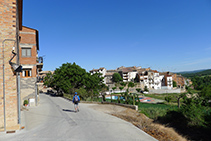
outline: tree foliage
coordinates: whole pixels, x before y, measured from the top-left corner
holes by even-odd
[[[99,93],[104,86],[105,88],[105,84],[103,84],[103,79],[102,74],[98,73],[96,73],[92,75],[90,73],[86,72],[86,70],[82,68],[75,63],[71,64],[72,63],[64,63],[66,64],[62,64],[62,66],[56,69],[53,74],[50,73],[46,75],[44,84],[57,90],[57,92],[60,88],[63,92],[68,93],[73,93],[76,91],[78,91],[84,99],[91,96],[92,97],[99,94]]]
[[[113,76],[112,80],[114,81],[112,82],[117,82],[115,83],[122,81],[123,80],[119,73],[114,73]]]
[[[125,87],[127,84],[128,83],[122,82],[120,82],[120,85]]]
[[[176,81],[173,80],[173,87],[177,87],[177,85]]]
[[[132,87],[131,88],[135,86],[136,85],[132,82],[129,82],[128,85],[128,87]]]
[[[143,90],[148,92],[149,91],[146,85],[144,88],[145,89]]]
[[[139,88],[136,89],[137,92],[141,92],[141,89]]]

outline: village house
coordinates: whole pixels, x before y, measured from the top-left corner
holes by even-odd
[[[106,84],[106,80],[105,77],[106,73],[106,69],[103,67],[102,67],[98,69],[94,69],[88,72],[92,73],[90,74],[92,75],[96,73],[101,73],[102,75],[103,78],[104,76],[103,83]]]
[[[186,81],[184,77],[180,75],[174,74],[171,76],[173,77],[173,81],[175,81],[177,85],[178,88],[180,88],[184,87],[186,82],[184,81]]]
[[[90,73],[92,74],[97,73],[95,72],[101,73],[104,78],[104,83],[110,88],[114,87],[113,76],[114,73],[119,73],[123,80],[123,82],[133,82],[138,81],[140,85],[135,86],[142,89],[143,89],[146,87],[151,90],[167,89],[169,90],[173,89],[173,81],[175,81],[180,89],[186,85],[186,79],[180,75],[175,74],[171,72],[159,72],[156,70],[151,70],[151,68],[145,68],[133,66],[134,67],[126,67],[122,66],[114,70],[106,70],[105,68],[95,69],[91,70]]]
[[[32,99],[33,100],[34,98],[34,105],[37,101],[37,93],[38,95],[37,88],[37,77],[38,73],[42,70],[43,65],[43,61],[41,57],[38,57],[39,45],[39,39],[38,30],[34,29],[24,26],[22,26],[22,28],[19,33],[20,35],[20,64],[22,65],[21,80],[21,102],[22,104],[24,100]]]
[[[141,88],[143,89],[145,86],[150,89],[161,89],[164,84],[163,85],[162,81],[164,77],[164,75],[160,75],[158,71],[156,70],[152,70],[148,68],[149,69],[140,69],[137,74],[137,77],[140,83]]]
[[[164,76],[162,80],[162,89],[172,89],[173,87],[173,76],[172,78],[173,73],[169,72],[162,72],[159,74]]]
[[[36,84],[38,71],[42,70],[43,63],[41,59],[37,55],[39,49],[38,30],[23,26],[22,25],[22,0],[0,0],[0,15],[1,19],[0,24],[0,66],[4,66],[0,68],[0,84],[3,84],[0,87],[0,131],[11,131],[20,129],[21,115],[21,108],[23,105],[23,100],[31,98],[36,100],[37,96],[37,86]]]
[[[107,70],[105,76],[104,75],[106,82],[106,84],[112,84],[113,82],[113,75],[114,73],[118,73],[118,71],[116,70]]]
[[[123,82],[127,82],[134,81],[135,78],[137,73],[137,68],[135,66],[131,67],[122,67],[124,66],[117,68],[118,73],[119,72],[123,79]]]

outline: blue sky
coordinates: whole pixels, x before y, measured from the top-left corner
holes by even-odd
[[[107,69],[115,69],[121,66],[142,66],[143,68],[150,67],[159,71],[173,71],[173,72],[203,69],[211,69],[211,0],[24,0],[23,5],[23,25],[39,30],[39,35],[40,47],[39,56],[44,56],[44,66],[43,70],[54,70],[64,63],[71,63],[75,62],[88,71],[94,68],[104,67]]]

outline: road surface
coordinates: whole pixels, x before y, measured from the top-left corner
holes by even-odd
[[[87,104],[81,103],[79,104],[80,110],[77,114],[74,111],[74,106],[71,101],[69,101],[61,97],[53,97],[49,95],[45,94],[40,94],[40,101],[38,107],[28,107],[29,110],[23,112],[22,125],[25,124],[25,129],[18,131],[15,133],[5,134],[7,133],[0,133],[0,141],[4,140],[5,141],[65,141],[126,141],[153,141],[157,139],[155,139],[133,125],[132,124],[113,116],[95,110],[89,107],[94,104]]]

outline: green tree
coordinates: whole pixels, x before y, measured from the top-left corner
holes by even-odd
[[[141,92],[141,89],[139,88],[136,89],[137,92]]]
[[[117,89],[115,88],[117,87],[112,87],[113,90]]]
[[[76,91],[80,97],[82,101],[83,100],[86,100],[89,96],[85,88],[81,87],[80,88],[76,90]]]
[[[87,97],[91,97],[98,96],[100,91],[105,87],[105,83],[104,85],[103,80],[102,74],[98,73],[96,73],[92,75],[90,73],[86,72],[86,70],[81,68],[80,66],[76,65],[76,63],[70,64],[72,63],[64,63],[66,64],[62,64],[62,66],[56,69],[53,74],[50,73],[46,75],[44,84],[55,89],[58,91],[61,90],[66,93],[73,93],[77,90],[80,94],[81,92],[82,99],[86,99]]]
[[[129,82],[128,84],[128,88],[132,87],[130,88],[132,88],[136,85],[132,82]]]
[[[73,64],[69,63],[65,63],[67,64],[62,64],[62,66],[56,69],[54,73],[54,85],[56,89],[61,89],[66,93],[72,93],[77,89],[78,89],[84,85],[85,79],[87,77],[85,77],[87,73],[85,69],[83,69],[79,66],[74,63]]]
[[[177,87],[177,85],[176,81],[173,80],[173,87]]]
[[[52,73],[50,72],[48,72],[44,78],[44,85],[46,85],[48,87],[53,87],[54,85],[54,78]]]
[[[201,91],[199,94],[200,97],[203,97],[203,104],[206,105],[207,105],[209,100],[211,100],[211,86],[205,86]]]
[[[114,81],[112,82],[117,82],[115,83],[122,81],[123,80],[119,73],[114,73],[113,76],[112,80]]]
[[[83,83],[85,88],[92,98],[95,97],[99,96],[99,94],[105,86],[105,84],[103,82],[103,78],[101,73],[96,73],[92,75],[89,73],[88,72],[85,76],[84,81]]]
[[[124,88],[125,87],[121,86],[118,88],[122,91]]]
[[[128,83],[122,82],[121,81],[120,85],[125,87],[127,84]]]
[[[149,91],[146,85],[144,88],[145,89],[143,90],[148,92]]]

